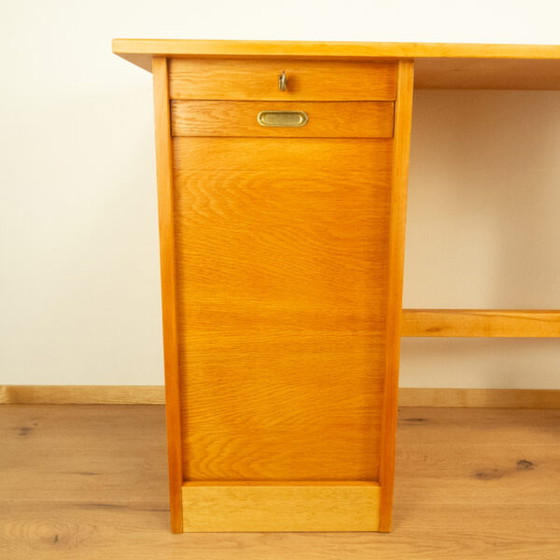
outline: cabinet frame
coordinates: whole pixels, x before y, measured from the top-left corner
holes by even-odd
[[[261,483],[257,482],[235,483],[195,483],[183,480],[180,386],[181,378],[179,370],[173,192],[172,131],[170,106],[169,61],[166,57],[153,57],[153,67],[160,242],[166,402],[171,523],[173,532],[215,530],[303,530],[339,530],[390,531],[394,470],[394,456],[400,332],[406,192],[413,80],[413,64],[408,61],[399,62],[397,70],[397,94],[392,158],[390,235],[386,332],[386,363],[381,415],[382,433],[381,437],[379,482],[343,482]],[[270,518],[274,507],[281,508],[286,495],[292,495],[296,502],[309,505],[309,509],[303,507],[299,521],[292,511],[288,516],[276,515],[273,524],[256,526],[251,518],[260,517]],[[222,514],[222,525],[213,514],[214,523],[207,518],[208,503],[219,503]],[[246,511],[248,495],[254,496],[255,509]]]

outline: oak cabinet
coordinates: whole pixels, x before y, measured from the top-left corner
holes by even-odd
[[[310,60],[296,56],[207,57],[154,57],[157,153],[172,524],[174,531],[376,531],[390,528],[398,356],[405,182],[412,89],[412,66],[408,61],[342,60],[338,57]]]

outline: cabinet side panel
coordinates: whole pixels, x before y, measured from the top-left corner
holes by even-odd
[[[395,131],[390,210],[389,282],[387,306],[387,349],[383,399],[382,438],[380,468],[381,498],[379,531],[386,532],[391,531],[394,476],[396,428],[397,422],[398,379],[400,355],[400,324],[402,312],[402,295],[407,189],[411,127],[413,87],[413,62],[403,61],[399,63],[397,97],[395,112]]]
[[[377,480],[385,356],[392,140],[174,138],[175,211],[180,369],[184,384],[181,389],[185,481],[228,481]]]
[[[183,532],[182,509],[182,460],[180,398],[180,384],[178,362],[177,325],[175,265],[173,182],[169,104],[167,59],[155,57],[153,61],[156,143],[160,247],[161,282],[162,288],[162,309],[164,344],[164,359],[166,402],[166,424],[167,428],[171,524],[173,533]]]

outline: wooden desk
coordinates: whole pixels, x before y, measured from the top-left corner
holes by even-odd
[[[560,46],[547,46],[138,40],[116,39],[113,52],[154,73],[166,386],[172,526],[174,531],[390,531],[400,336],[560,336],[560,311],[447,310],[401,310],[406,188],[413,88],[560,89]]]

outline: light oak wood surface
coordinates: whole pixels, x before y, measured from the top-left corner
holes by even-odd
[[[171,535],[168,528],[167,473],[165,462],[165,423],[163,406],[76,406],[4,405],[0,409],[0,551],[9,560],[93,559],[114,558],[125,560],[275,560],[371,560],[452,560],[556,560],[560,546],[560,436],[557,410],[508,410],[404,408],[400,412],[398,435],[394,527],[392,534],[368,533],[236,533]]]
[[[186,381],[181,390],[185,454],[183,464],[184,480],[366,480],[377,481],[385,347],[385,327],[388,259],[391,140],[319,140],[175,138],[175,204],[180,362]]]
[[[537,89],[560,90],[560,45],[521,45],[487,44],[347,42],[249,41],[215,41],[144,39],[113,39],[113,52],[147,70],[151,70],[151,56],[158,55],[191,58],[235,57],[242,58],[256,56],[276,58],[287,56],[315,60],[327,57],[366,61],[373,58],[389,60],[407,59],[414,60],[416,68],[416,87],[423,88],[494,89]]]
[[[560,311],[546,310],[492,310],[460,309],[403,309],[401,335],[407,337],[537,337],[541,338],[554,337],[560,337]]]
[[[380,489],[378,483],[332,483],[320,482],[313,484],[307,482],[278,484],[241,483],[237,484],[229,483],[206,484],[202,483],[185,483],[183,487],[183,515],[185,532],[221,532],[292,531],[295,525],[302,531],[377,531],[379,527],[379,513]]]
[[[311,137],[334,138],[393,138],[394,123],[393,118],[394,106],[393,102],[288,102],[212,101],[176,101],[171,101],[172,136],[272,137],[277,138],[302,138]],[[308,122],[304,126],[290,127],[268,127],[258,124],[257,115],[262,111],[304,111],[308,117]]]
[[[393,143],[391,139],[301,139],[297,143],[273,138],[261,139],[257,142],[250,138],[237,138],[233,141],[227,138],[200,138],[176,137],[173,142],[174,172],[177,180],[186,180],[183,176],[196,171],[226,172],[255,171],[266,173],[268,169],[276,169],[280,173],[296,177],[299,169],[303,168],[314,171],[317,185],[334,172],[340,173],[352,172],[362,176],[362,181],[371,180],[376,182],[390,180]]]
[[[190,56],[221,57],[286,56],[319,59],[326,56],[355,59],[371,58],[404,59],[426,58],[521,59],[560,59],[560,45],[477,44],[451,43],[353,42],[276,41],[206,40],[170,39],[131,39],[120,38],[112,40],[113,52],[129,60],[133,55],[142,56]],[[141,59],[135,59],[135,63],[141,63]]]
[[[392,63],[329,60],[317,61],[286,59],[249,59],[237,60],[200,58],[196,59],[171,58],[170,63],[170,99],[250,100],[287,101],[373,101],[394,100],[396,96],[396,64]],[[287,88],[284,92],[278,89],[278,78],[282,72],[286,72]]]

